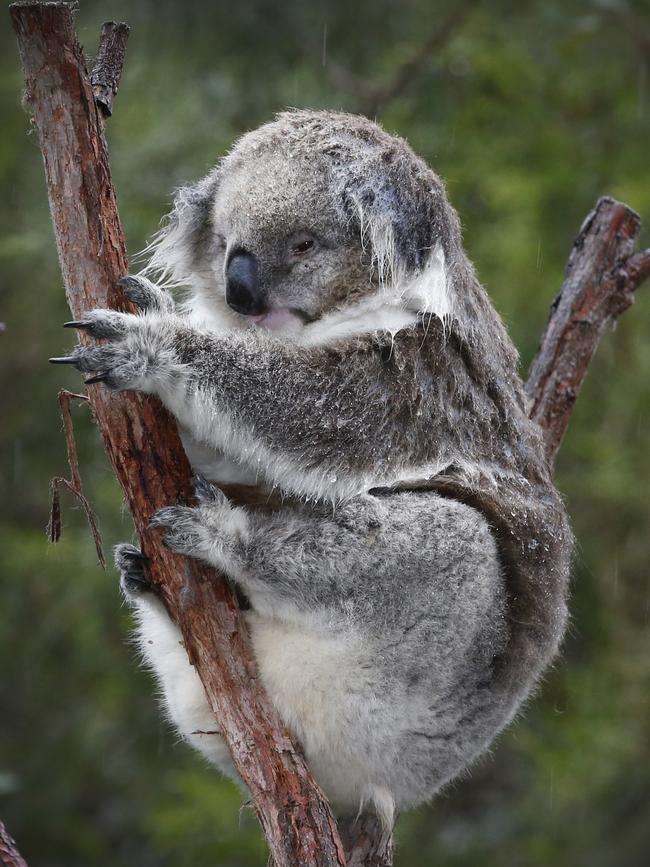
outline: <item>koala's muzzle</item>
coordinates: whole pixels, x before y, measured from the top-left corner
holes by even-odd
[[[237,312],[246,315],[259,315],[266,312],[266,306],[264,296],[259,283],[259,268],[258,261],[255,256],[244,251],[234,253],[229,260],[226,271],[226,300],[228,305]]]

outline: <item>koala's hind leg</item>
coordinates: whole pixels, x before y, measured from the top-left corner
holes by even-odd
[[[364,620],[378,618],[383,624],[400,621],[400,629],[409,627],[410,618],[432,609],[431,619],[441,620],[447,612],[450,616],[437,623],[437,631],[447,631],[455,618],[471,614],[470,622],[475,621],[477,605],[489,604],[501,581],[495,544],[484,517],[470,507],[426,493],[397,495],[384,499],[364,494],[338,506],[288,504],[269,514],[231,506],[222,492],[202,481],[197,488],[198,507],[170,506],[156,514],[153,523],[166,528],[165,542],[172,550],[207,561],[241,585],[255,610],[272,615],[292,615],[322,609],[343,611],[347,620],[352,610]],[[460,600],[467,605],[467,612],[454,603]]]
[[[115,547],[115,564],[120,573],[121,590],[128,604],[133,607],[137,623],[136,634],[138,646],[146,664],[153,670],[159,682],[168,716],[183,737],[223,772],[235,780],[239,781],[224,740],[218,730],[217,723],[206,699],[202,684],[187,656],[180,631],[169,617],[166,610],[147,581],[144,559],[140,551],[132,545],[122,544]]]

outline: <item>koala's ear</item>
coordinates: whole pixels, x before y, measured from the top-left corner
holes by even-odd
[[[431,251],[439,245],[446,254],[450,233],[449,216],[451,211],[441,182],[427,165],[401,144],[380,149],[348,166],[348,176],[342,186],[343,210],[357,231],[363,247],[370,253],[372,265],[381,282],[394,281],[406,274],[416,273],[424,267]]]
[[[155,276],[163,285],[172,286],[186,284],[191,281],[193,273],[201,266],[201,262],[213,241],[210,216],[212,204],[219,184],[220,169],[217,167],[206,177],[194,184],[180,188],[175,193],[172,210],[163,220],[161,227],[142,253],[148,260],[143,272]]]

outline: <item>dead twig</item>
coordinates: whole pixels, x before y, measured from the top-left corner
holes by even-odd
[[[92,535],[100,565],[105,569],[106,563],[103,552],[102,541],[94,511],[83,492],[72,419],[70,409],[70,404],[73,399],[89,403],[87,396],[61,389],[58,394],[61,415],[64,427],[68,464],[70,471],[70,480],[60,477],[53,477],[50,482],[51,509],[47,532],[50,541],[55,543],[60,540],[62,532],[60,498],[60,488],[64,487],[74,495],[82,507]]]

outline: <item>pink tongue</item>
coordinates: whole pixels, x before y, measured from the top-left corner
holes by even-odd
[[[250,317],[256,326],[272,331],[280,330],[291,324],[295,323],[297,319],[296,315],[285,309],[280,309],[271,311],[265,314]]]

